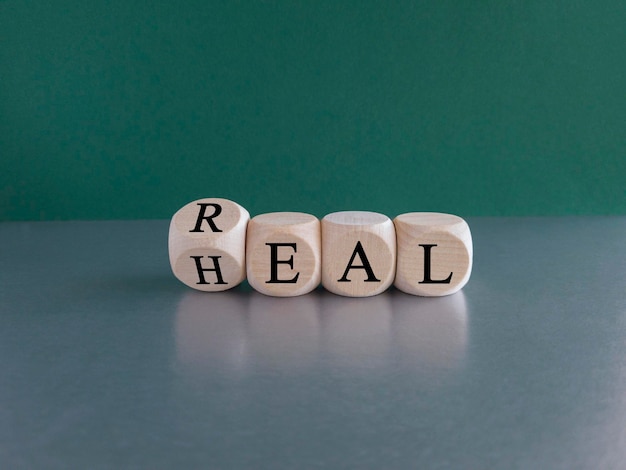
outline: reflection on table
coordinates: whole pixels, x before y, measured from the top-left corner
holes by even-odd
[[[216,293],[186,292],[180,300],[175,318],[177,360],[187,373],[196,374],[220,373],[237,376],[252,373],[258,369],[274,369],[283,373],[296,373],[310,367],[322,366],[338,373],[365,373],[392,368],[399,371],[407,369],[435,375],[456,370],[464,360],[468,337],[468,310],[463,292],[441,298],[421,298],[393,291],[369,298],[350,298],[338,296],[320,290],[307,295],[289,298],[275,298],[252,292],[235,291]]]

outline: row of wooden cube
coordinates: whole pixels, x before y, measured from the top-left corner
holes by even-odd
[[[471,273],[473,249],[470,229],[462,218],[448,214],[419,212],[403,214],[392,220],[383,214],[359,211],[334,212],[320,220],[310,214],[287,212],[262,214],[250,219],[248,211],[234,201],[218,198],[207,198],[191,202],[183,207],[172,217],[169,233],[169,255],[172,271],[179,280],[192,288],[204,291],[221,291],[234,287],[247,278],[252,287],[263,294],[282,297],[306,294],[320,285],[336,294],[354,297],[364,297],[379,294],[393,284],[399,289],[410,294],[426,296],[442,296],[457,292],[468,282]]]

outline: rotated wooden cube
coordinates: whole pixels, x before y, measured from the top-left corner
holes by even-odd
[[[471,232],[466,221],[457,216],[448,214],[416,212],[399,215],[394,220],[397,237],[398,260],[394,285],[400,290],[410,294],[424,296],[441,296],[453,294],[465,286],[471,275],[473,251]]]
[[[279,212],[259,215],[251,219],[248,225],[246,250],[247,254],[246,260],[248,281],[254,289],[266,295],[284,297],[296,296],[308,293],[319,285],[321,277],[321,244],[320,223],[317,218],[309,214],[290,212]]]
[[[393,283],[396,266],[396,236],[393,222],[385,215],[373,212],[353,211],[330,213],[322,219],[322,285],[328,290],[336,294],[353,297],[364,297],[376,295],[384,291]]]
[[[238,204],[230,200],[218,198],[208,198],[191,202],[177,211],[171,219],[168,242],[170,265],[175,276],[185,284],[192,288],[204,291],[221,291],[229,289],[241,283],[245,278],[245,254],[246,232],[249,216],[248,211]]]

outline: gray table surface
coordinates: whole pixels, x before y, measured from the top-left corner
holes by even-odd
[[[435,300],[410,296],[394,290],[372,298],[348,299],[319,290],[309,295],[288,299],[268,298],[244,286],[218,294],[196,292],[180,284],[170,272],[167,257],[167,221],[1,223],[0,235],[0,469],[41,468],[195,468],[342,469],[448,468],[471,469],[507,468],[626,468],[626,217],[573,218],[468,218],[474,237],[474,274],[459,294]]]

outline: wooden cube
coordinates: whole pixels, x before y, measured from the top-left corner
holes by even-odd
[[[347,211],[329,214],[322,219],[322,284],[328,290],[336,294],[352,297],[364,297],[376,295],[384,291],[393,283],[396,266],[396,236],[393,222],[385,215],[373,212]]]
[[[316,217],[308,214],[292,212],[278,212],[258,215],[249,221],[246,246],[247,258],[246,262],[248,282],[255,290],[266,295],[284,297],[298,296],[310,292],[319,285],[321,277],[321,245],[320,222]]]
[[[438,213],[409,213],[400,215],[394,219],[397,234],[398,256],[395,285],[399,289],[409,294],[425,296],[442,296],[455,293],[467,283],[471,274],[473,250],[471,233],[468,224],[461,218],[454,215]]]
[[[245,279],[245,251],[246,231],[249,218],[249,212],[238,204],[230,200],[218,198],[208,198],[191,202],[177,211],[171,219],[168,242],[170,263],[174,275],[185,284],[192,288],[204,291],[223,291],[236,286]]]

